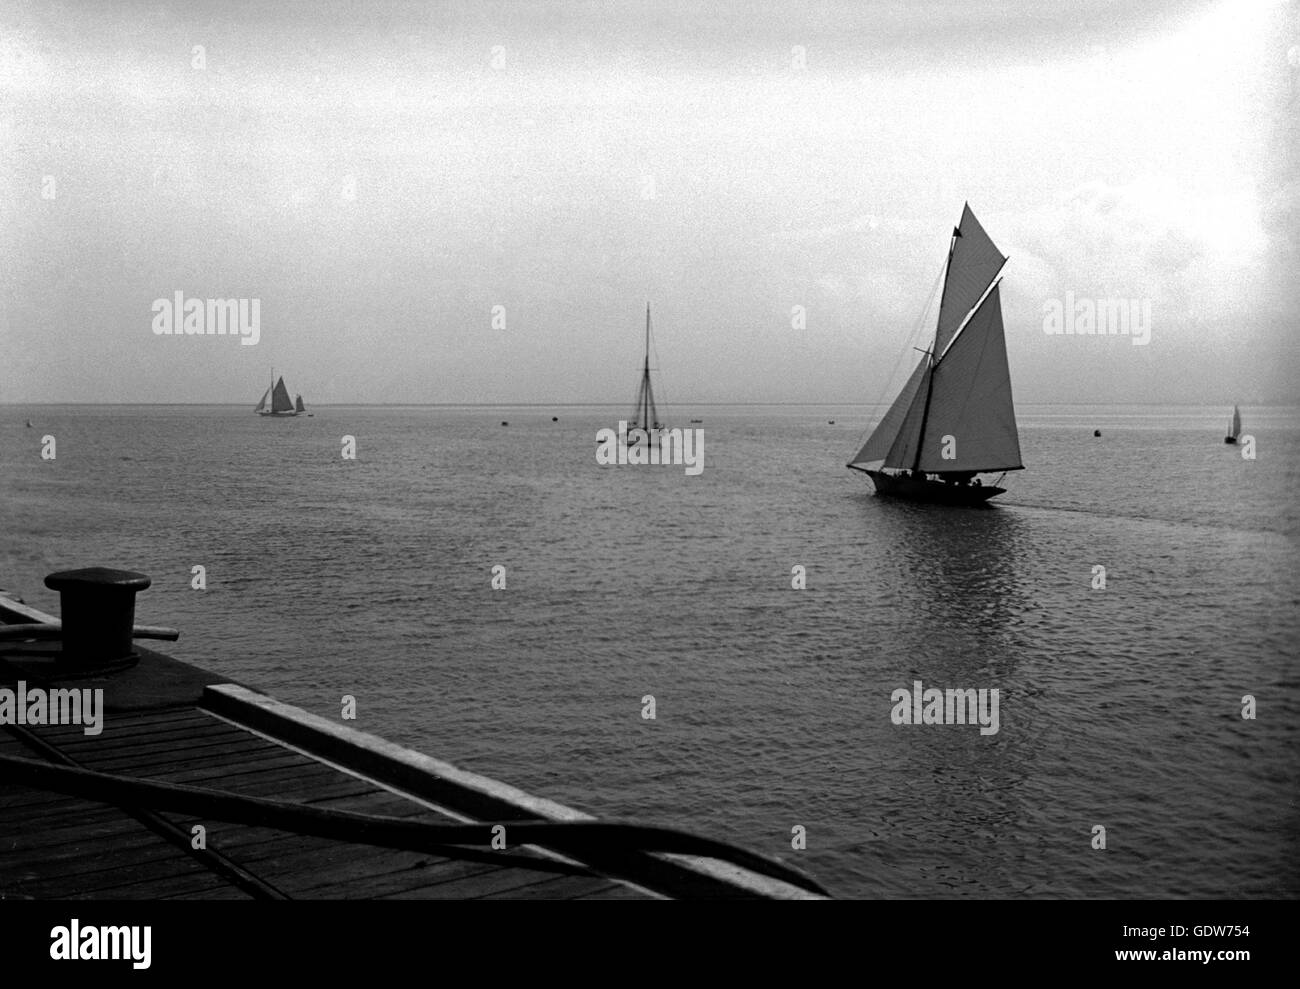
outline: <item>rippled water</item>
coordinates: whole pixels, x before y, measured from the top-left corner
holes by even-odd
[[[844,896],[1295,896],[1300,890],[1300,740],[1297,674],[1300,413],[1294,408],[1243,410],[1258,458],[1223,444],[1224,408],[1019,408],[1026,471],[1008,476],[1009,491],[987,512],[879,501],[867,477],[844,469],[872,415],[862,407],[700,407],[681,414],[705,420],[705,472],[692,478],[680,466],[600,467],[593,456],[595,432],[627,412],[620,408],[316,408],[314,418],[270,422],[234,408],[54,407],[0,409],[0,585],[54,612],[58,601],[40,582],[50,570],[101,564],[145,571],[155,583],[139,600],[136,620],[181,627],[170,653],[335,718],[343,693],[357,697],[360,727],[595,814],[680,826],[788,857]],[[893,725],[890,694],[920,678],[926,686],[1000,689],[1000,732],[986,738],[973,726]],[[190,590],[191,566],[207,567],[208,590]],[[42,435],[57,437],[57,460],[39,459]],[[356,436],[358,460],[340,458],[342,435]],[[1257,697],[1258,718],[1241,718],[1242,695]],[[790,849],[794,826],[807,828],[807,850]],[[490,588],[492,566],[506,567],[506,590]],[[807,589],[791,589],[793,566],[806,567]],[[1106,850],[1091,848],[1093,825],[1106,827]],[[655,696],[656,720],[641,718],[645,694]],[[1106,567],[1106,589],[1092,589],[1094,565]]]

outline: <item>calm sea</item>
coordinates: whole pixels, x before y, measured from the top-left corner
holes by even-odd
[[[56,613],[43,575],[59,569],[108,564],[151,574],[136,619],[183,630],[166,651],[335,719],[345,693],[357,698],[358,727],[601,816],[683,827],[788,858],[842,897],[1256,897],[1300,894],[1300,692],[1297,679],[1300,410],[1245,408],[1244,428],[1257,442],[1254,461],[1223,443],[1227,408],[1019,407],[1025,471],[1012,474],[996,509],[980,511],[891,503],[873,497],[870,480],[843,467],[873,416],[866,407],[695,407],[678,413],[703,420],[705,471],[689,477],[681,466],[603,467],[595,463],[595,432],[626,415],[625,407],[437,408],[318,407],[313,418],[265,421],[242,407],[48,407],[0,407],[0,585]],[[916,681],[939,688],[999,689],[999,729],[891,723],[891,693]],[[56,460],[39,458],[44,434],[56,438]],[[356,461],[341,458],[343,435],[356,437]],[[207,590],[189,586],[196,565],[206,567]],[[790,848],[794,827],[806,828],[806,851]],[[793,567],[806,568],[806,589],[791,588]],[[643,696],[654,695],[656,719],[642,719]],[[1255,697],[1257,718],[1242,719],[1245,694]],[[505,590],[491,588],[495,566],[505,567]],[[1106,849],[1092,848],[1096,826],[1105,827]],[[1094,589],[1094,567],[1105,567],[1105,589]]]

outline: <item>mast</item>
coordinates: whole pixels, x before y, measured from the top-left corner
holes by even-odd
[[[912,472],[918,471],[922,452],[924,445],[924,437],[929,413],[933,387],[933,374],[937,355],[933,352],[937,349],[939,328],[937,323],[934,343],[929,354],[929,366],[927,371],[926,396],[913,465]],[[945,273],[945,289],[947,279],[951,266],[957,238],[960,234],[958,228],[954,227],[953,233],[950,239],[950,248]]]
[[[650,304],[647,303],[645,342],[645,357],[643,378],[644,412],[642,418],[643,428],[647,430],[647,434],[652,425],[649,412],[650,398],[649,340],[650,332]]]

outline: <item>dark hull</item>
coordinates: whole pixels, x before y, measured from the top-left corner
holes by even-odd
[[[265,411],[256,413],[260,416],[266,417],[283,418],[294,417],[301,414],[306,414],[294,411],[282,412],[266,412]]]
[[[872,479],[879,495],[917,501],[952,505],[971,506],[983,505],[994,496],[1004,493],[1005,489],[990,485],[948,484],[941,481],[921,480],[885,473],[881,471],[864,470]]]
[[[1236,437],[1230,436],[1226,436],[1224,439],[1225,444],[1236,445],[1238,441]]]

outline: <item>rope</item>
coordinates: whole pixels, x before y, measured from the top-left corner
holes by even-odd
[[[924,307],[913,327],[906,341],[907,347],[900,354],[883,387],[881,395],[882,400],[875,403],[877,407],[884,404],[883,399],[900,388],[902,383],[896,383],[897,375],[906,357],[916,349],[916,344],[927,322],[947,266],[947,257],[941,265]],[[857,448],[861,449],[871,431],[880,423],[877,421],[863,430],[858,439]]]
[[[207,818],[401,850],[457,856],[461,852],[451,846],[490,846],[495,826],[504,826],[514,845],[539,845],[578,855],[596,853],[600,856],[654,851],[719,859],[821,896],[830,896],[823,887],[793,867],[750,851],[674,829],[615,822],[500,821],[461,825],[443,825],[322,808],[179,784],[155,782],[8,756],[0,756],[0,779],[124,807],[134,805]]]

